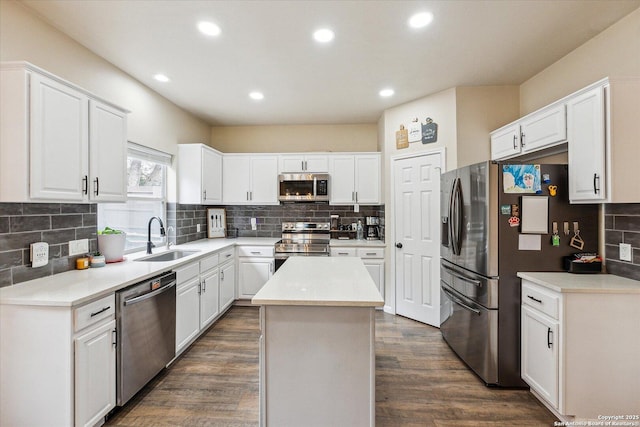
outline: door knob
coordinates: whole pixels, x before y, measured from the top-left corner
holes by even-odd
[[[397,242],[395,246],[398,248],[402,248],[403,247],[402,243],[399,242],[398,244]]]

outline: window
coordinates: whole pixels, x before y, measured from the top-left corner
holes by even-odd
[[[128,147],[127,165],[128,183],[126,203],[98,203],[98,230],[102,230],[107,226],[127,232],[125,252],[128,253],[146,249],[148,226],[149,218],[159,216],[167,227],[166,208],[166,190],[167,168],[171,163],[171,155],[136,144],[129,142]],[[151,241],[157,245],[163,243],[164,239],[160,234],[160,227],[155,220],[152,226]]]

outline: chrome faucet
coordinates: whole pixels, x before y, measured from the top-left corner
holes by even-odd
[[[158,217],[151,217],[148,223],[148,234],[147,249],[146,253],[148,254],[152,254],[152,248],[156,246],[151,242],[151,224],[154,219],[158,220],[158,221],[160,225],[160,232],[161,236],[165,236],[166,235],[164,227],[162,220]]]

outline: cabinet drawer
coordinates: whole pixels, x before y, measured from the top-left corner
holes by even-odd
[[[356,253],[358,257],[363,258],[384,258],[384,248],[357,248],[357,249]]]
[[[200,271],[199,268],[200,268],[199,263],[196,262],[176,269],[175,268],[177,285],[179,285],[186,282],[192,278],[198,276]]]
[[[532,307],[554,319],[558,319],[559,309],[560,295],[542,288],[529,282],[523,281],[522,292],[522,304]]]
[[[238,256],[245,257],[274,257],[274,246],[238,246]]]
[[[227,261],[233,259],[234,255],[234,247],[224,250],[219,253],[219,262],[222,263]]]
[[[219,254],[217,253],[202,259],[200,262],[200,272],[202,273],[211,269],[217,266],[219,262]]]
[[[78,331],[86,327],[99,322],[104,319],[109,318],[115,315],[115,293],[77,308],[74,311],[74,331]]]
[[[332,247],[331,249],[330,247],[330,256],[344,256],[353,257],[357,256],[356,253],[356,248],[336,248]]]

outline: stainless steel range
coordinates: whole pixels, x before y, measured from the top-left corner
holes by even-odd
[[[275,271],[286,261],[289,256],[329,256],[330,226],[330,222],[282,222],[282,240],[275,243]]]

